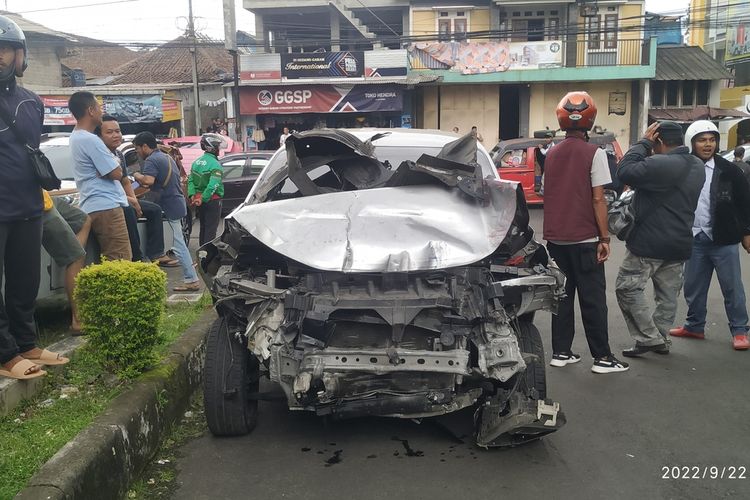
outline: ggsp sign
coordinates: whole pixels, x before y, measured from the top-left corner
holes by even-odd
[[[313,97],[313,92],[310,90],[304,89],[306,90],[280,90],[273,92],[266,90],[261,90],[258,94],[258,102],[265,107],[273,103],[278,105],[287,104],[302,104],[307,102]]]

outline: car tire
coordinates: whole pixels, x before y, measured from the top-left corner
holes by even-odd
[[[534,324],[529,321],[519,321],[517,334],[521,351],[536,356],[535,360],[528,362],[525,372],[518,375],[522,378],[519,382],[519,390],[537,399],[542,400],[546,399],[547,392],[546,385],[546,376],[544,360],[544,349],[540,333]]]
[[[204,400],[206,420],[211,433],[216,436],[237,436],[249,433],[257,424],[258,399],[251,399],[251,395],[258,392],[259,382],[259,364],[256,358],[230,334],[226,318],[219,318],[213,323],[208,332],[204,365]]]

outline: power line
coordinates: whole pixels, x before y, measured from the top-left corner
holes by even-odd
[[[624,22],[641,21],[647,18],[653,18],[655,14],[648,14],[618,18],[618,28],[613,31],[604,29],[600,24],[598,29],[592,30],[588,22],[561,25],[555,28],[547,26],[540,30],[519,29],[488,30],[468,32],[457,35],[453,32],[451,39],[459,36],[464,39],[481,40],[490,39],[522,37],[532,34],[546,38],[557,37],[561,39],[575,32],[592,35],[610,34],[614,33],[616,37],[624,33],[648,32],[652,34],[674,31],[675,27],[664,24],[647,26],[640,22],[634,26],[624,27],[620,25]],[[347,44],[358,44],[367,45],[377,40],[392,45],[402,45],[412,42],[422,42],[446,38],[437,31],[421,31],[420,35],[399,35],[391,26],[386,25],[394,35],[380,35],[374,40],[340,37],[338,41],[330,38],[330,28],[325,26],[313,26],[295,23],[267,21],[267,26],[277,30],[285,29],[304,32],[286,38],[296,45],[326,45],[337,42]],[[733,27],[743,24],[740,18],[726,19],[721,22],[717,19],[693,18],[703,12],[709,12],[713,9],[709,7],[693,10],[687,15],[695,20],[686,20],[681,15],[676,22],[691,29]],[[155,48],[164,44],[159,40],[146,41],[140,40],[118,40],[115,44],[139,48]],[[80,5],[75,7],[132,2],[139,0],[119,0],[95,4]],[[724,4],[721,9],[748,5],[746,1]],[[165,40],[173,47],[180,47],[180,42]],[[261,47],[262,43],[240,45],[244,47]],[[94,47],[92,43],[81,43],[79,47]],[[214,44],[200,44],[221,46],[222,42],[217,40]],[[102,47],[111,47],[111,43],[102,42]],[[505,20],[512,20],[511,16],[506,16]],[[190,46],[188,41],[185,46]]]
[[[106,5],[128,3],[137,2],[142,0],[113,0],[94,4],[83,4],[42,9],[19,11],[16,13],[23,14],[45,12],[49,12],[81,8],[102,6]]]

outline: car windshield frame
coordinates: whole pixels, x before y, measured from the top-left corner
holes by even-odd
[[[261,172],[247,196],[244,205],[269,201],[265,199],[269,192],[288,178],[286,153],[286,149],[279,149],[271,158],[268,163]],[[375,156],[382,162],[388,161],[394,171],[404,161],[408,160],[415,161],[423,154],[436,155],[441,151],[443,146],[391,145],[379,145],[375,142],[374,147]],[[492,160],[484,148],[477,144],[477,159],[482,169],[483,177],[500,178]],[[394,157],[395,150],[412,150],[413,154]],[[386,150],[389,154],[383,154]]]

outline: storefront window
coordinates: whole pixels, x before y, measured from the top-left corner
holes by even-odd
[[[666,96],[666,106],[671,107],[677,107],[679,104],[680,82],[676,81],[670,81],[667,83]]]
[[[691,81],[684,81],[682,84],[682,106],[693,106],[695,98],[695,82]]]
[[[708,105],[709,98],[710,82],[708,81],[697,81],[697,90],[696,105]]]
[[[652,107],[662,107],[664,103],[664,82],[662,81],[655,80],[650,82],[650,98]]]

